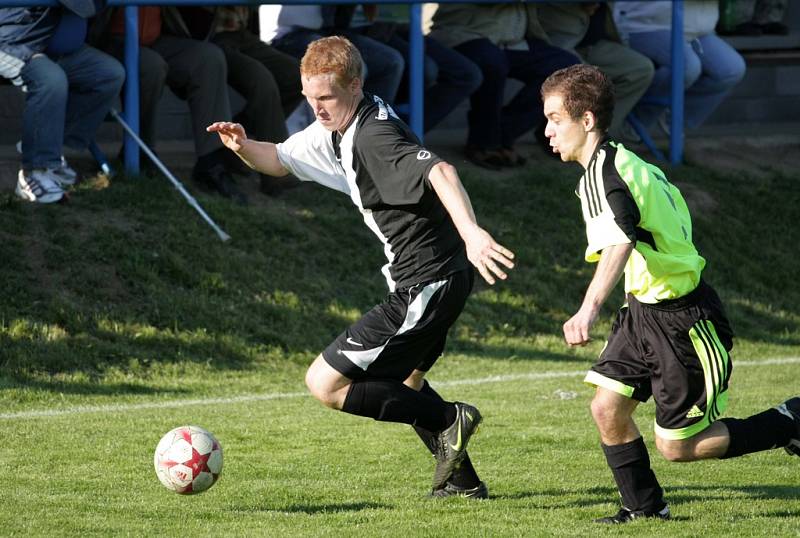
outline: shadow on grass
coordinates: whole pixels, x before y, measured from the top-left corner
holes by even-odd
[[[47,381],[30,377],[23,374],[17,375],[0,377],[0,388],[5,389],[20,388],[57,393],[88,395],[117,396],[122,394],[131,395],[169,395],[178,396],[192,393],[189,389],[165,388],[127,383],[103,383],[64,381],[57,380]]]
[[[297,513],[310,515],[329,514],[352,512],[358,512],[366,510],[385,509],[391,509],[395,507],[389,505],[371,502],[354,502],[352,503],[330,503],[314,505],[308,504],[295,504],[280,508],[276,507],[264,507],[236,508],[236,511],[252,511],[250,512],[262,511],[284,513]]]
[[[800,491],[800,486],[784,485],[750,485],[744,486],[719,484],[712,486],[680,486],[667,488],[665,496],[674,512],[680,510],[679,505],[696,502],[715,501],[728,501],[734,504],[741,500],[737,497],[733,498],[725,490],[742,493],[750,499],[796,499]],[[501,500],[517,500],[534,498],[539,500],[543,508],[570,508],[603,505],[616,501],[619,497],[617,489],[603,486],[579,490],[560,489],[516,492],[511,494],[492,494],[493,498]],[[763,513],[761,517],[795,517],[800,515],[800,509],[782,512],[776,511]],[[548,498],[560,499],[556,502],[549,502]],[[575,497],[574,499],[563,501],[564,497]],[[673,517],[673,519],[688,519],[684,517]],[[740,519],[752,517],[742,515]],[[734,513],[728,517],[737,517]]]

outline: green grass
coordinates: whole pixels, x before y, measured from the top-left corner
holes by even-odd
[[[653,448],[653,403],[643,405],[636,415],[676,518],[669,523],[644,521],[621,528],[598,528],[590,519],[615,512],[618,499],[587,409],[591,393],[580,378],[600,349],[622,291],[612,297],[588,347],[572,351],[563,344],[559,328],[578,306],[594,268],[582,262],[584,239],[578,202],[572,193],[579,171],[547,161],[521,174],[487,174],[465,169],[463,178],[482,224],[518,255],[518,266],[507,281],[492,288],[479,284],[451,335],[447,354],[429,375],[444,397],[474,402],[486,419],[469,452],[489,487],[493,498],[485,502],[424,499],[432,473],[433,462],[409,428],[329,412],[304,394],[304,367],[347,325],[382,297],[386,289],[378,270],[383,262],[381,249],[345,196],[313,186],[241,209],[213,196],[197,198],[234,240],[224,245],[163,179],[118,179],[107,189],[81,187],[68,206],[39,207],[0,197],[0,480],[0,536],[183,536],[200,535],[241,536],[800,536],[799,464],[779,450],[732,460],[677,464],[664,461]],[[767,360],[800,357],[800,303],[794,247],[800,240],[800,188],[796,178],[731,176],[688,165],[670,174],[683,188],[695,215],[695,240],[708,261],[706,277],[719,290],[738,335],[729,416],[748,416],[798,393],[797,363]],[[225,449],[225,468],[220,482],[202,496],[182,497],[162,489],[152,469],[152,453],[162,433],[188,422],[214,431]]]

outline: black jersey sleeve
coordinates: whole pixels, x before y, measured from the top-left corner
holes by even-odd
[[[394,119],[382,120],[371,117],[360,127],[354,150],[357,158],[374,182],[383,203],[390,205],[408,205],[418,203],[424,194],[430,187],[427,179],[432,167],[443,160],[422,145],[413,133],[401,122]]]

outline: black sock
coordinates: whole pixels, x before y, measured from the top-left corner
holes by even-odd
[[[448,420],[449,408],[454,408],[453,404],[432,398],[408,387],[399,381],[388,379],[355,380],[351,385],[341,410],[350,414],[368,417],[380,421],[406,423],[434,431],[439,431],[447,427],[453,420]]]
[[[726,418],[721,420],[727,427],[730,438],[728,450],[720,459],[731,458],[755,452],[787,446],[796,432],[796,426],[793,420],[775,409],[770,409],[744,419]]]
[[[602,445],[608,465],[611,469],[625,508],[632,511],[643,511],[656,512],[664,508],[663,492],[651,468],[648,452],[643,440],[641,436],[633,441],[618,445]]]
[[[477,487],[480,483],[480,479],[477,474],[470,459],[468,453],[454,471],[448,482],[458,487],[469,489]],[[415,425],[414,430],[432,454],[432,442],[435,438],[435,434],[419,427]],[[440,401],[444,401],[442,397],[431,387],[429,383],[425,380],[420,392]],[[452,423],[455,419],[455,409],[453,406],[452,410],[453,418],[447,422]]]

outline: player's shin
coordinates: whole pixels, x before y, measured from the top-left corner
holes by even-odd
[[[466,455],[459,465],[454,471],[448,482],[458,487],[467,489],[476,487],[480,484],[480,480],[468,455]],[[438,436],[430,431],[415,425],[414,430],[431,453],[435,455],[436,451],[436,444],[438,441]],[[444,400],[430,385],[425,379],[420,392],[440,401],[444,402]]]
[[[727,451],[720,459],[725,459],[765,450],[787,446],[795,435],[796,429],[795,423],[792,419],[775,409],[769,409],[745,419],[727,418],[719,420],[727,427],[730,439]]]
[[[447,427],[453,420],[454,406],[440,399],[436,399],[408,387],[401,382],[389,379],[369,379],[354,381],[351,385],[341,410],[347,413],[372,418],[379,421],[404,423],[418,426],[431,431],[439,431]]]
[[[630,511],[657,512],[663,509],[666,504],[663,498],[663,491],[656,478],[650,466],[650,461],[647,449],[642,438],[640,437],[633,441],[617,445],[602,445],[605,456],[621,495],[624,508]]]

